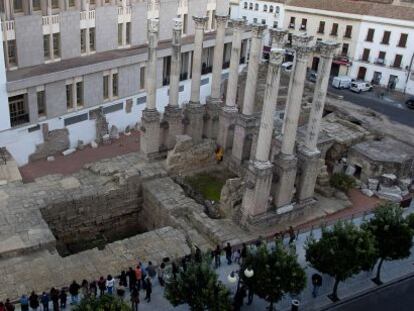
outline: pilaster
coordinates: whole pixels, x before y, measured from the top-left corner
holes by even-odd
[[[236,119],[235,124],[234,136],[232,148],[232,161],[237,165],[241,165],[244,160],[249,160],[250,158],[252,144],[247,144],[247,137],[253,134],[257,127],[257,116],[253,115],[249,115],[239,114]]]
[[[220,110],[219,119],[219,131],[217,141],[218,145],[222,146],[225,151],[232,147],[233,137],[230,137],[231,131],[231,127],[234,127],[238,112],[237,107],[229,107],[225,106]]]
[[[165,145],[168,150],[174,148],[176,141],[176,136],[181,135],[183,131],[182,116],[182,109],[178,106],[167,105],[165,108],[164,117],[162,122],[164,129],[167,133],[165,140]]]
[[[222,109],[223,102],[221,99],[217,99],[210,97],[208,97],[206,101],[204,120],[204,136],[210,139],[217,139],[218,134],[219,122],[219,118],[221,107]]]
[[[277,208],[279,208],[290,204],[292,201],[295,184],[297,169],[297,159],[295,155],[291,155],[279,154],[276,159],[275,162],[274,172],[276,176],[276,184],[274,190],[274,203]]]
[[[202,140],[204,122],[205,106],[199,103],[195,103],[191,102],[186,105],[184,113],[185,114],[186,130],[186,134],[192,137],[194,144],[200,143]]]
[[[160,137],[160,116],[159,112],[155,109],[151,109],[145,108],[142,113],[140,144],[140,151],[147,160],[153,160],[159,157],[160,143],[159,139]]]
[[[298,164],[300,172],[299,181],[296,196],[299,202],[304,202],[309,200],[313,198],[315,186],[319,171],[321,153],[318,151],[309,152],[307,149],[300,149],[298,152]]]

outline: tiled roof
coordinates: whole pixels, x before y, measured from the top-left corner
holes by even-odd
[[[362,15],[375,16],[387,18],[406,20],[414,21],[414,8],[410,7],[379,3],[357,0],[287,0],[285,4],[292,6],[339,12]]]

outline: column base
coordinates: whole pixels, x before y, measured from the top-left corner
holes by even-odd
[[[160,113],[155,109],[149,109],[145,108],[142,113],[141,131],[140,142],[140,153],[148,160],[152,160],[156,159],[160,157]]]
[[[236,107],[231,107],[225,106],[220,110],[219,121],[219,130],[217,142],[225,150],[231,149],[233,142],[234,131],[235,119],[236,121],[238,111]]]
[[[273,174],[272,165],[269,161],[265,162],[254,161],[249,167],[245,178],[246,182],[246,189],[243,196],[241,211],[242,211],[241,224],[246,224],[252,222],[253,219],[267,212],[271,203],[270,196]]]
[[[297,160],[296,156],[292,155],[285,155],[281,153],[277,156],[275,163],[275,171],[277,178],[274,193],[274,203],[277,208],[279,208],[290,205],[292,201],[296,178],[297,168]]]
[[[171,106],[169,105],[165,107],[164,117],[162,122],[164,130],[166,131],[164,144],[167,149],[170,150],[174,148],[176,141],[176,136],[183,134],[182,113],[182,109],[177,106]]]
[[[204,136],[207,138],[216,140],[217,139],[219,123],[219,116],[221,108],[222,108],[223,102],[221,99],[219,99],[208,97],[206,101],[206,112],[204,118]]]
[[[192,137],[194,144],[200,143],[202,141],[203,127],[204,120],[203,118],[205,111],[205,106],[201,105],[200,102],[189,102],[186,106],[184,111],[185,117],[184,121],[186,126],[186,134]]]
[[[317,178],[319,173],[320,157],[321,153],[317,150],[313,151],[310,151],[306,149],[300,149],[298,153],[298,165],[300,172],[300,176],[298,188],[297,193],[297,198],[299,202],[306,201],[313,198]]]
[[[257,121],[257,116],[253,115],[249,115],[239,114],[236,120],[235,125],[234,138],[232,148],[232,160],[236,165],[241,165],[244,160],[249,160],[253,144],[253,135],[258,126]]]

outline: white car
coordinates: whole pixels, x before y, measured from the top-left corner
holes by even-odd
[[[359,93],[367,91],[371,91],[372,90],[372,86],[370,83],[362,81],[354,81],[356,82],[352,82],[351,85],[350,90],[354,92]]]
[[[287,72],[290,72],[292,70],[293,66],[293,62],[287,61],[289,62],[284,62],[282,65],[282,69]]]

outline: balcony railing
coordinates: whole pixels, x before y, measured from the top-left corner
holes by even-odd
[[[118,15],[130,15],[132,11],[131,6],[127,6],[123,7],[118,7]]]
[[[95,10],[92,10],[88,11],[81,11],[80,14],[80,19],[83,20],[94,20],[95,18]]]
[[[60,22],[60,15],[58,14],[54,15],[50,15],[44,16],[42,18],[42,25],[48,25],[59,24]]]
[[[2,32],[5,31],[14,31],[15,27],[15,23],[14,20],[9,20],[11,21],[5,21],[1,22],[1,28]]]

